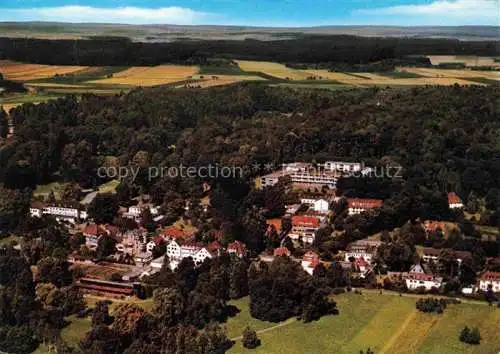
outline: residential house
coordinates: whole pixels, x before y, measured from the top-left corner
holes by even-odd
[[[463,208],[464,206],[462,201],[460,197],[454,192],[449,192],[448,195],[448,200],[449,208],[452,209]]]
[[[383,201],[378,199],[367,199],[351,198],[347,198],[348,207],[348,211],[349,215],[352,215],[359,214],[368,210],[381,207],[383,205]]]
[[[207,258],[212,258],[213,256],[206,248],[199,244],[193,243],[179,244],[177,241],[173,240],[167,246],[166,254],[169,258],[169,260],[178,262],[185,258],[191,257],[196,265],[200,264]]]
[[[85,243],[87,247],[92,248],[96,248],[98,244],[98,241],[101,236],[108,235],[109,233],[104,226],[91,223],[93,224],[88,224],[81,229],[81,231],[85,238]]]
[[[169,226],[163,231],[162,236],[167,240],[186,240],[184,241],[191,240],[194,236],[194,234],[180,229],[174,226]]]
[[[344,260],[349,261],[352,259],[356,260],[361,258],[370,264],[376,253],[377,247],[369,244],[361,243],[355,243],[348,244],[346,251],[344,255]]]
[[[422,259],[427,262],[433,261],[437,261],[438,260],[443,249],[439,249],[427,247],[425,247],[421,249],[421,251]],[[451,249],[449,249],[453,254],[454,255],[457,262],[457,263],[461,264],[464,259],[471,259],[472,255],[470,252],[464,251],[459,251]]]
[[[223,246],[216,240],[212,242],[207,246],[207,250],[212,254],[216,256],[221,256],[223,252]]]
[[[310,206],[314,212],[316,212],[320,214],[327,214],[329,211],[329,203],[326,199],[318,198],[307,197],[305,198],[301,198],[301,203]]]
[[[440,230],[444,233],[446,229],[446,225],[445,222],[441,221],[437,221],[427,220],[423,223],[424,228],[427,233],[435,232],[439,230]]]
[[[493,272],[489,271],[484,273],[483,273],[479,279],[479,288],[483,291],[487,291],[490,286],[491,286],[492,291],[496,293],[500,293],[500,272]]]
[[[321,220],[318,216],[302,215],[293,215],[292,218],[292,228],[288,236],[293,240],[302,240],[302,242],[309,244],[313,243],[317,231],[321,225]]]
[[[159,212],[159,207],[156,207],[151,204],[147,203],[143,203],[145,204],[140,204],[132,206],[129,207],[127,212],[123,213],[122,216],[126,218],[134,219],[136,221],[140,221],[140,217],[142,213],[145,209],[149,209],[153,217],[158,216]]]
[[[153,256],[151,252],[140,252],[136,254],[135,253],[134,260],[135,264],[140,266],[144,266],[148,264],[153,260]]]
[[[442,284],[442,277],[436,277],[432,274],[414,273],[409,273],[405,278],[407,288],[411,290],[415,290],[422,287],[426,289],[426,290],[430,290],[434,288],[439,289]]]
[[[233,242],[229,244],[228,243],[227,250],[228,254],[233,255],[235,255],[241,258],[245,256],[247,253],[247,249],[245,244],[237,240]]]
[[[303,256],[302,260],[301,265],[304,270],[311,275],[313,274],[315,268],[319,265],[320,261],[320,258],[318,254],[312,251],[307,251]]]
[[[291,254],[290,250],[288,248],[284,247],[281,247],[274,249],[274,253],[273,251],[274,256],[290,256]]]

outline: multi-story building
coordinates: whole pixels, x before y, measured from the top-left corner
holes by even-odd
[[[363,163],[350,162],[336,161],[326,161],[324,164],[324,168],[327,170],[331,171],[350,172],[359,172],[363,170]]]
[[[500,272],[487,272],[483,273],[479,280],[479,288],[483,291],[488,291],[489,287],[491,287],[492,291],[496,293],[500,293]]]
[[[357,260],[363,258],[366,262],[370,263],[375,255],[377,247],[369,244],[361,243],[350,243],[347,247],[344,257],[344,261],[351,261],[352,259]]]
[[[88,224],[81,229],[81,231],[85,238],[85,243],[87,247],[91,248],[95,248],[97,247],[99,238],[105,235],[109,235],[109,232],[104,226],[95,224]]]
[[[200,264],[207,258],[213,258],[212,254],[204,247],[198,244],[190,243],[181,245],[174,240],[170,242],[167,246],[166,254],[170,260],[175,261],[179,261],[190,256],[196,264]]]
[[[367,199],[351,198],[347,198],[348,207],[348,211],[349,215],[352,215],[359,214],[368,210],[381,207],[383,205],[383,201],[378,199]]]
[[[80,220],[86,220],[88,216],[87,212],[82,208],[75,207],[71,206],[57,205],[49,205],[45,203],[40,202],[36,202],[31,204],[30,209],[30,215],[33,217],[41,217],[44,215],[50,215],[55,217],[57,221],[68,221],[74,223]]]
[[[433,261],[437,261],[439,258],[442,251],[442,249],[430,248],[431,247],[426,247],[421,249],[421,251],[422,259],[427,262]],[[459,251],[451,249],[448,251],[452,252],[458,264],[461,264],[464,259],[470,259],[472,258],[472,254],[470,252],[466,251]]]
[[[407,288],[411,290],[417,289],[421,287],[425,288],[426,290],[430,290],[434,288],[439,289],[442,284],[442,277],[436,277],[432,274],[414,273],[409,273],[405,276],[405,280]]]
[[[236,256],[241,258],[245,256],[247,252],[246,244],[237,240],[233,242],[228,244],[227,249],[227,253],[231,255],[236,255]]]
[[[448,195],[448,201],[449,207],[450,209],[463,208],[463,203],[460,197],[454,192],[449,192]]]
[[[127,212],[123,213],[122,216],[128,218],[133,219],[137,221],[139,221],[142,213],[145,209],[149,209],[151,213],[152,216],[157,216],[159,213],[159,208],[147,203],[148,204],[142,204],[131,206],[128,208]]]
[[[311,275],[313,275],[314,270],[320,263],[320,258],[318,254],[312,251],[307,251],[304,255],[302,259],[301,265],[304,270]]]
[[[316,234],[317,230],[320,228],[322,220],[317,216],[303,215],[296,215],[292,217],[292,228],[288,235],[292,240],[302,240],[302,242],[310,244],[314,241]]]

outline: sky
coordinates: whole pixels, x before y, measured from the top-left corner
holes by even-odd
[[[286,27],[337,25],[391,25],[414,26],[422,25],[437,26],[478,25],[500,25],[500,0],[0,0],[0,21],[43,21],[76,22],[143,24],[164,24],[197,25],[205,24]]]

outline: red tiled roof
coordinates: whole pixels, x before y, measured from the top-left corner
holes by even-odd
[[[207,247],[208,250],[212,252],[220,250],[222,247],[222,245],[217,241],[212,241]]]
[[[449,192],[448,195],[448,203],[451,204],[457,204],[462,203],[462,200],[457,196],[455,192]]]
[[[153,240],[153,241],[157,246],[163,244],[165,242],[164,238],[163,238],[160,236],[156,236]]]
[[[312,251],[307,251],[303,256],[302,260],[305,262],[310,262],[315,264],[319,264],[319,255],[316,253]]]
[[[484,273],[483,274],[480,279],[482,280],[489,281],[500,281],[500,272],[493,272],[489,271]]]
[[[229,244],[228,245],[227,249],[231,251],[235,251],[239,253],[243,253],[246,249],[246,245],[243,243],[239,241],[235,241]]]
[[[315,227],[319,227],[320,223],[320,219],[316,217],[312,216],[298,215],[294,216],[292,216],[292,225],[298,225]]]
[[[436,221],[426,220],[424,223],[424,227],[426,231],[436,231],[437,229],[441,229],[443,232],[445,229],[445,223],[441,221]]]
[[[281,232],[282,224],[282,220],[279,218],[275,218],[273,219],[267,219],[266,222],[268,226],[274,226],[276,230],[278,233]]]
[[[351,208],[358,208],[367,209],[381,207],[383,204],[383,200],[375,199],[367,199],[351,198],[347,198],[348,207]]]
[[[188,233],[173,226],[168,226],[164,231],[163,233],[165,236],[177,239],[178,238],[184,239],[192,237],[192,234]]]
[[[39,201],[34,201],[36,202],[32,202],[30,206],[32,208],[38,209],[42,209],[46,207],[47,205],[46,203]]]
[[[290,256],[291,254],[291,253],[288,248],[284,247],[279,247],[274,250],[274,256]]]
[[[369,266],[369,263],[362,257],[361,257],[357,259],[356,260],[355,262],[356,266],[361,267],[365,267]]]
[[[96,224],[88,224],[82,229],[82,233],[85,235],[100,236],[107,234],[106,230],[101,226]]]

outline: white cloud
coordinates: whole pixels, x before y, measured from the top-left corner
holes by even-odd
[[[438,0],[427,4],[401,5],[378,8],[358,9],[353,12],[360,14],[398,16],[410,16],[419,17],[423,20],[426,18],[432,18],[438,24],[456,20],[462,24],[473,23],[482,24],[499,25],[500,20],[499,13],[499,0]]]
[[[206,21],[217,17],[217,15],[209,13],[196,11],[189,8],[177,7],[147,8],[131,7],[104,8],[85,6],[62,6],[60,7],[22,8],[12,9],[0,9],[0,19],[5,21],[21,19],[24,21],[49,21],[72,22],[112,23],[135,24],[177,24],[181,25],[198,24],[202,24]]]

